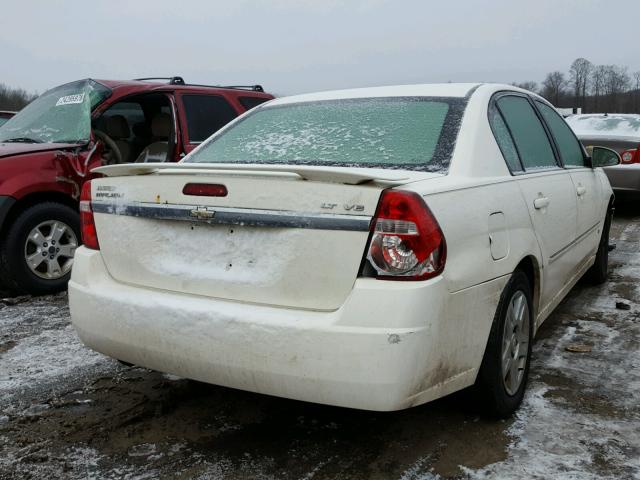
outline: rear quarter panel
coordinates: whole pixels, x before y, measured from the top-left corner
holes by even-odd
[[[540,258],[539,247],[531,223],[528,211],[521,195],[520,189],[515,181],[508,179],[499,182],[425,195],[427,203],[437,219],[444,233],[447,244],[447,259],[445,269],[445,274],[450,292],[455,292],[511,273],[522,259],[530,255]],[[501,236],[506,243],[506,256],[495,260],[491,253],[491,235]],[[490,231],[490,215],[500,213],[504,215],[504,231]]]
[[[470,182],[445,191],[426,191],[427,186],[431,182],[431,190],[439,180],[425,181],[423,193],[426,203],[436,218],[444,234],[447,247],[447,258],[443,276],[447,294],[440,314],[427,309],[425,315],[441,315],[433,330],[443,348],[433,353],[430,362],[435,362],[438,367],[425,377],[423,386],[436,384],[442,381],[455,383],[459,379],[467,386],[474,381],[483,357],[501,294],[512,273],[523,258],[532,255],[535,259],[534,264],[540,264],[540,254],[527,209],[516,181],[509,178],[488,179],[482,184]],[[492,255],[490,235],[501,237],[499,255]],[[505,222],[494,222],[489,218],[497,212]],[[538,304],[538,290],[534,288],[534,305]],[[491,226],[502,231],[491,231]]]

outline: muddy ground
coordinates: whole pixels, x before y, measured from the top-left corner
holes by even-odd
[[[619,210],[611,232],[617,247],[611,254],[611,281],[600,288],[579,284],[542,327],[535,344],[531,381],[523,407],[512,420],[498,422],[480,416],[470,395],[457,394],[423,406],[397,413],[373,413],[321,406],[248,393],[194,382],[139,368],[124,366],[82,347],[70,325],[66,295],[37,298],[23,297],[0,300],[0,479],[160,478],[365,479],[503,478],[640,479],[640,208]],[[590,351],[579,353],[566,350],[585,344]],[[630,305],[629,311],[616,308],[616,301]]]

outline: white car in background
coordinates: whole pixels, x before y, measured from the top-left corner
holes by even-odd
[[[445,84],[384,87],[320,93],[277,99],[250,111],[207,140],[179,164],[118,165],[95,169],[105,176],[85,184],[81,200],[84,246],[77,250],[69,290],[72,319],[81,339],[93,349],[123,361],[201,381],[300,400],[371,410],[397,410],[421,404],[475,384],[491,413],[506,417],[518,407],[525,391],[534,333],[555,307],[586,271],[598,283],[606,278],[612,191],[602,169],[597,169],[565,122],[545,100],[531,93],[507,85]],[[618,163],[617,153],[596,148],[592,157],[595,166]]]

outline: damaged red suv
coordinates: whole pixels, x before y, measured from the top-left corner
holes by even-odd
[[[245,111],[274,97],[257,85],[245,87],[223,87],[186,84],[180,76],[167,79],[142,79],[131,81],[109,81],[86,79],[66,84],[48,91],[31,103],[0,128],[0,286],[13,291],[44,295],[65,288],[70,275],[74,252],[80,241],[78,203],[82,184],[93,176],[90,170],[101,165],[139,162],[178,161],[214,132]],[[169,80],[161,83],[155,80]]]

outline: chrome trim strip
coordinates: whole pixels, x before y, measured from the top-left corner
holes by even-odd
[[[556,260],[562,256],[572,247],[581,241],[600,225],[600,221],[583,233],[570,243],[555,253],[551,255],[549,259],[549,263],[553,263]]]
[[[358,231],[369,231],[371,218],[367,216],[326,214],[287,211],[220,207],[207,207],[195,205],[186,205],[139,203],[119,204],[96,201],[92,201],[92,210],[97,213],[121,215],[145,218],[186,221],[222,225],[233,225],[281,228],[301,228],[325,230]]]

